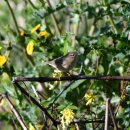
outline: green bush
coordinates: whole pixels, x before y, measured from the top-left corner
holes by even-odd
[[[113,81],[105,80],[80,80],[71,82],[69,81],[40,83],[38,82],[20,82],[19,84],[35,99],[44,107],[58,124],[56,128],[51,119],[42,111],[39,108],[30,98],[26,99],[23,93],[12,82],[13,77],[58,77],[63,75],[55,73],[53,68],[43,63],[61,56],[67,54],[68,52],[75,51],[79,54],[76,66],[72,69],[70,73],[76,75],[78,74],[82,65],[83,65],[81,74],[88,76],[102,76],[106,75],[111,76],[129,76],[130,56],[130,47],[129,43],[130,37],[130,4],[129,0],[92,0],[94,1],[86,0],[60,0],[62,1],[54,0],[55,1],[47,0],[46,1],[40,0],[35,1],[27,0],[29,1],[16,0],[12,1],[4,0],[0,3],[1,12],[0,10],[1,27],[0,36],[0,73],[1,77],[0,82],[1,83],[0,88],[1,99],[0,106],[0,119],[1,123],[0,128],[1,130],[10,129],[23,129],[14,113],[11,112],[11,104],[13,104],[15,109],[17,109],[19,116],[26,127],[30,130],[50,129],[52,130],[63,129],[74,130],[78,129],[82,130],[89,129],[104,129],[105,106],[107,97],[111,99],[112,109],[115,114],[116,122],[118,129],[130,129],[129,107],[130,103],[129,98],[130,100],[129,81],[111,80]],[[110,124],[109,129],[114,129],[114,125],[110,119]]]

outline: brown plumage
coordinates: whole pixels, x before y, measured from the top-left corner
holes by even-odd
[[[46,62],[46,63],[55,68],[63,72],[69,72],[69,70],[70,70],[75,66],[77,59],[78,53],[76,52],[68,52],[66,55],[62,56],[51,61]]]

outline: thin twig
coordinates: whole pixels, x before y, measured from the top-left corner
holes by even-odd
[[[119,109],[121,105],[121,101],[118,102],[120,103],[118,103],[114,112],[115,114],[113,115],[117,116],[115,115],[117,114]]]
[[[125,95],[126,91],[126,87],[128,82],[125,82],[125,86],[123,85],[122,84],[123,89],[119,90],[121,91],[121,97],[124,95]],[[119,109],[121,105],[122,99],[120,99],[120,100],[115,109],[114,114],[116,117],[116,113],[117,114]]]
[[[39,1],[42,5],[44,7],[46,2],[43,0],[39,0]]]
[[[20,31],[15,17],[13,10],[10,5],[9,1],[7,0],[4,1],[7,3],[7,4],[11,13],[13,19],[16,27],[17,33],[20,34]]]
[[[8,96],[3,94],[3,96],[7,101],[9,105],[12,112],[13,112],[20,124],[23,129],[23,130],[27,130],[27,127],[25,125],[25,123],[24,123],[22,118],[18,111],[16,109],[13,104],[8,97]]]
[[[41,100],[34,86],[32,84],[31,87],[39,103],[41,102]]]
[[[8,0],[5,0],[5,1],[7,4],[11,13],[13,19],[16,27],[17,33],[20,34],[20,32],[18,24],[15,16],[13,10],[10,5]],[[31,56],[30,56],[25,53],[27,57],[30,61],[32,64],[32,65],[36,65],[35,64]],[[24,44],[22,44],[20,43],[21,46],[25,48]]]
[[[51,13],[51,17],[56,30],[56,33],[59,34],[60,34],[60,30],[58,24],[55,14],[53,13],[52,15]],[[46,0],[50,8],[52,8],[51,2],[48,0]]]
[[[31,0],[28,0],[28,1],[30,4],[34,9],[38,9],[33,3]]]
[[[41,103],[41,100],[36,90],[32,84],[31,86],[33,91],[39,103]],[[44,126],[48,125],[47,124],[46,116],[44,112],[42,111],[41,111],[43,119]]]
[[[109,112],[108,105],[110,101],[109,97],[106,102],[106,106],[105,119],[105,123],[104,130],[108,130],[108,124]]]
[[[23,94],[28,98],[37,106],[49,117],[47,118],[50,118],[56,128],[58,126],[56,125],[60,122],[58,122],[50,115],[46,109],[47,108],[45,108],[39,104],[39,102],[34,99],[28,92],[25,92],[27,91],[18,84],[19,83],[14,83],[18,88],[21,92]]]
[[[108,15],[110,22],[112,26],[113,31],[117,34],[117,29],[111,16],[112,15]]]
[[[75,123],[79,124],[77,123],[104,123],[104,120],[97,119],[93,120],[85,119],[73,119],[75,120],[71,122],[71,124]]]
[[[114,130],[118,130],[115,118],[112,112],[111,105],[111,103],[108,104],[108,105],[111,118],[114,126]]]
[[[121,80],[126,81],[130,81],[130,76],[123,77],[121,76],[90,76],[80,75],[76,75],[78,76],[73,76],[59,77],[13,77],[13,80],[11,80],[15,83],[16,82],[27,81],[40,82],[44,82],[59,81],[65,81],[69,80],[67,81],[78,80],[84,79],[88,80],[92,79],[99,80],[116,80],[120,81]]]

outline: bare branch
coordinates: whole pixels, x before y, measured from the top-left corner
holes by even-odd
[[[70,123],[104,123],[104,120],[97,119],[93,120],[85,119],[73,119],[75,120]]]
[[[16,27],[17,33],[20,34],[20,32],[18,24],[15,16],[12,8],[10,5],[9,1],[7,0],[4,1],[7,3],[7,4],[11,13],[13,19]]]
[[[109,97],[106,102],[106,106],[105,119],[105,123],[104,130],[108,130],[108,124],[109,112],[108,105],[110,101]]]
[[[119,80],[119,81],[121,80],[126,81],[130,81],[130,76],[123,77],[121,76],[90,76],[80,75],[76,75],[78,76],[73,76],[59,77],[14,77],[13,80],[14,84],[15,82],[28,81],[40,82],[44,82],[59,81],[64,81],[69,80],[67,81],[78,80],[84,79],[88,80],[92,79],[99,80]]]
[[[23,123],[23,120],[21,116],[14,106],[13,104],[8,97],[8,96],[3,94],[2,96],[6,99],[11,110],[13,112],[20,124],[23,129],[23,130],[27,130],[27,126],[26,128],[24,121]]]
[[[109,103],[108,106],[111,118],[114,126],[114,130],[118,130],[116,122],[116,120],[112,111],[111,107],[111,103]]]

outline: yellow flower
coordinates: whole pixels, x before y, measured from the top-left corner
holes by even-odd
[[[28,44],[26,48],[26,49],[28,55],[32,55],[34,48],[34,44],[32,40],[28,43]]]
[[[74,117],[74,115],[75,115],[71,109],[67,108],[65,109],[61,112],[62,116],[60,117],[61,121],[62,129],[65,130],[70,123]]]
[[[41,31],[39,34],[39,36],[43,37],[42,36],[46,37],[50,34],[46,31]]]
[[[87,94],[89,93],[86,93],[85,96],[84,96],[87,101],[86,105],[87,105],[93,102],[93,100],[97,97],[91,93]]]
[[[35,130],[34,126],[30,123],[29,124],[29,130]]]
[[[5,64],[7,60],[5,56],[0,55],[0,67],[4,65]]]
[[[24,36],[24,31],[21,31],[20,34],[20,36]]]
[[[33,29],[32,27],[31,33],[33,33],[40,28],[41,24],[36,25]]]

